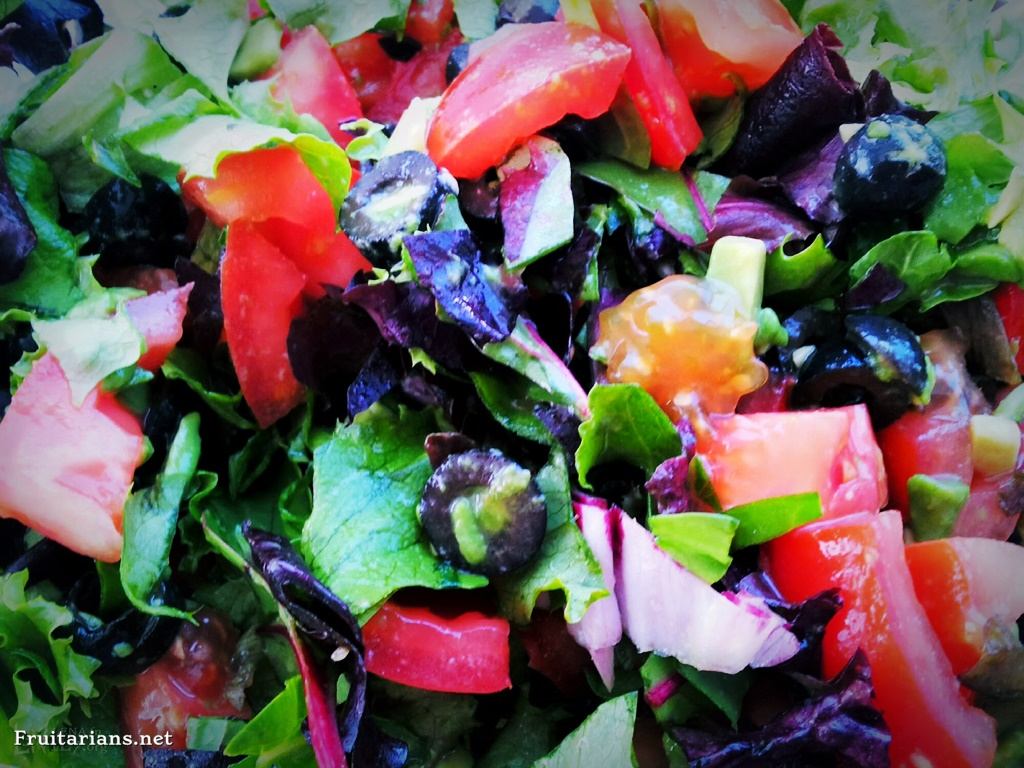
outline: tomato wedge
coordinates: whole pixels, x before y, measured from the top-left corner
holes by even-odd
[[[728,97],[736,91],[736,78],[740,79],[747,90],[757,89],[766,83],[803,39],[801,31],[779,0],[745,0],[741,3],[730,0],[657,0],[659,26],[662,42],[679,80],[690,97]]]
[[[406,19],[405,33],[411,38],[426,46],[439,43],[443,40],[454,19],[454,7],[453,0],[412,0]]]
[[[637,109],[650,137],[652,161],[657,165],[677,171],[688,155],[695,150],[702,138],[702,133],[691,108],[686,94],[663,53],[651,23],[638,0],[592,0],[591,4],[602,31],[619,41],[628,45],[632,52],[632,56],[626,68],[624,80],[625,86]]]
[[[357,94],[365,114],[373,119],[373,109],[385,92],[394,72],[397,62],[388,55],[380,45],[382,34],[369,32],[333,46],[333,52],[343,71]]]
[[[877,512],[886,501],[885,473],[866,407],[858,406],[812,411],[709,416],[709,429],[698,430],[697,450],[707,469],[720,503],[725,509],[767,498],[818,491],[827,518],[858,512]],[[785,446],[785,462],[779,460],[780,446]]]
[[[505,619],[471,611],[452,617],[443,616],[425,607],[404,606],[390,601],[382,607],[362,629],[368,671],[385,679],[412,687],[440,692],[483,694],[497,692],[511,687],[509,672],[509,624]]]
[[[334,56],[329,43],[315,26],[309,26],[294,33],[283,49],[278,61],[268,74],[278,78],[272,88],[274,99],[291,104],[296,113],[311,115],[321,122],[333,139],[343,147],[352,139],[350,135],[340,129],[339,125],[361,118],[363,114],[357,95]]]
[[[201,208],[216,226],[223,227],[236,220],[261,221],[271,218],[279,218],[306,226],[317,232],[336,230],[336,221],[333,206],[327,191],[306,165],[298,151],[291,147],[283,146],[229,155],[218,164],[215,178],[192,177],[181,186],[187,200]]]
[[[994,721],[982,711],[972,707],[961,697],[959,684],[940,643],[914,593],[914,584],[904,556],[902,519],[896,510],[878,514],[864,513],[809,524],[766,545],[769,571],[787,600],[800,601],[832,587],[839,587],[844,605],[827,626],[823,642],[824,677],[829,678],[838,673],[860,647],[870,663],[877,704],[891,732],[890,760],[894,766],[932,765],[947,768],[991,766],[996,746]]]
[[[255,224],[253,228],[282,252],[308,278],[303,291],[314,299],[324,295],[323,284],[346,288],[357,271],[371,271],[372,266],[343,231],[316,234],[308,228],[282,219],[273,218]]]
[[[224,318],[224,329],[231,358],[245,399],[261,427],[266,428],[289,412],[303,400],[304,389],[294,376],[288,356],[287,339],[291,323],[302,311],[302,292],[307,280],[289,259],[247,222],[237,221],[229,227],[226,251],[221,264],[221,295]]]
[[[982,658],[986,623],[991,619],[1005,626],[1013,626],[1024,610],[1024,546],[983,538],[954,538],[912,544],[906,548],[906,557],[916,593],[953,667],[954,675],[963,675]]]
[[[629,50],[605,35],[581,25],[556,22],[544,23],[506,26],[493,35],[488,47],[448,86],[429,127],[427,144],[430,157],[458,178],[476,178],[500,162],[517,143],[572,113],[590,119],[608,111],[629,60]]]
[[[1014,284],[1007,283],[1002,285],[994,292],[993,299],[1000,315],[1017,364],[1018,370],[1024,373],[1024,288]]]
[[[48,353],[35,362],[16,392],[0,424],[0,516],[13,518],[74,551],[105,562],[117,562],[121,557],[123,508],[143,451],[143,434],[137,419],[110,394],[94,389],[77,408],[73,403],[69,384],[55,356]]]
[[[406,62],[396,62],[393,73],[373,107],[368,109],[367,113],[370,118],[378,122],[389,123],[396,123],[415,97],[428,98],[442,95],[447,86],[446,69],[447,61],[451,52],[461,41],[461,35],[456,33],[449,36],[445,41],[426,47]]]
[[[182,287],[154,292],[147,296],[125,302],[125,310],[133,324],[145,338],[147,347],[146,351],[138,362],[139,367],[153,371],[159,368],[182,337],[182,324],[187,313],[188,301],[193,285],[190,283]]]

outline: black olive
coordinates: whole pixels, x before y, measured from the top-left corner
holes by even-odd
[[[406,62],[410,60],[418,53],[422,50],[422,44],[418,41],[410,37],[405,36],[400,39],[394,36],[383,36],[378,39],[378,43],[388,56],[394,60],[401,62]]]
[[[154,748],[143,750],[143,768],[227,768],[235,761],[220,752],[196,750],[173,750]]]
[[[891,318],[875,315],[851,315],[845,319],[846,337],[862,354],[882,381],[899,381],[908,387],[911,394],[918,397],[924,394],[929,380],[927,361],[917,336],[906,326]]]
[[[845,212],[872,216],[890,216],[919,209],[941,190],[946,173],[946,156],[941,140],[927,128],[905,116],[890,114],[872,119],[861,128],[844,147],[838,159],[834,176],[835,198]]]
[[[453,48],[448,57],[445,71],[446,81],[449,85],[468,65],[470,47],[469,43],[462,43]]]
[[[498,16],[498,26],[513,23],[541,23],[555,20],[559,7],[559,0],[501,0]]]
[[[449,456],[435,471],[427,483],[418,510],[420,520],[432,544],[440,556],[464,569],[491,575],[508,573],[526,564],[539,549],[546,530],[546,508],[544,500],[529,472],[497,451],[474,450]]]
[[[121,179],[114,179],[96,192],[88,202],[85,209],[85,219],[90,238],[88,250],[101,253],[101,263],[107,267],[146,265],[173,267],[176,257],[188,255],[188,243],[185,234],[188,218],[180,197],[164,182],[154,177],[143,176],[139,188]]]
[[[370,172],[361,177],[351,190],[342,207],[340,215],[341,226],[353,241],[376,266],[390,267],[402,236],[434,225],[441,212],[445,197],[458,191],[454,181],[447,172],[442,172],[425,154],[413,151],[408,151],[382,158]]]

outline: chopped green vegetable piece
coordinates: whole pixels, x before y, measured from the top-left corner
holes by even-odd
[[[632,764],[632,739],[638,694],[630,693],[607,701],[597,708],[578,728],[571,733],[550,753],[533,764],[533,768],[593,768],[601,765],[626,767]]]
[[[647,524],[656,538],[659,547],[669,554],[684,567],[695,575],[709,583],[713,583],[721,579],[733,560],[729,553],[736,531],[740,524],[738,519],[719,513],[686,513],[652,516]]]
[[[735,548],[739,549],[764,543],[780,536],[804,524],[820,518],[823,512],[819,495],[815,492],[766,499],[728,509],[724,512],[739,522],[733,543]]]
[[[809,290],[817,286],[835,272],[838,262],[825,244],[824,236],[818,235],[807,247],[797,253],[786,254],[784,243],[768,254],[765,275],[765,294],[769,296],[796,291]]]
[[[923,541],[945,538],[950,535],[954,524],[960,511],[966,503],[970,492],[969,486],[956,478],[918,474],[908,479],[909,513],[916,540]]]

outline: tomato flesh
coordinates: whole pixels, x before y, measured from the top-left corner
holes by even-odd
[[[294,33],[283,49],[279,60],[268,74],[278,78],[271,89],[275,99],[292,105],[296,113],[311,115],[321,122],[333,139],[343,147],[352,139],[349,134],[340,129],[340,125],[361,118],[363,114],[356,93],[333,54],[330,45],[316,27],[310,26]]]
[[[125,310],[133,324],[146,339],[146,351],[138,362],[139,367],[151,371],[157,370],[163,363],[182,337],[182,324],[187,313],[188,301],[193,285],[190,283],[182,287],[154,292],[147,296],[125,302]]]
[[[121,557],[123,508],[131,487],[134,471],[143,454],[143,434],[137,419],[110,394],[97,389],[90,392],[79,407],[73,403],[69,384],[56,358],[48,353],[34,363],[31,370],[17,390],[0,424],[0,516],[13,518],[74,551],[105,562],[117,562]]]
[[[221,291],[225,333],[230,354],[245,399],[261,427],[266,428],[292,410],[304,398],[304,389],[292,372],[287,349],[287,338],[291,323],[302,311],[302,292],[307,280],[291,261],[257,231],[253,225],[239,221],[229,227],[226,252],[221,265]]]
[[[427,144],[430,157],[458,178],[476,178],[500,162],[517,143],[572,113],[588,119],[604,114],[610,106],[629,59],[629,49],[596,31],[576,24],[549,22],[504,26],[493,36],[491,43],[447,88],[429,127]]]
[[[684,90],[663,53],[658,39],[650,22],[640,3],[635,0],[592,0],[591,4],[602,31],[630,47],[632,55],[625,72],[624,84],[638,111],[650,137],[652,161],[657,165],[677,171],[688,155],[695,150],[703,137]]]
[[[869,661],[878,706],[893,736],[889,755],[894,766],[930,765],[947,767],[991,765],[996,745],[994,720],[962,699],[956,677],[917,597],[904,554],[902,520],[896,511],[864,513],[809,524],[766,545],[770,573],[787,600],[802,601],[828,588],[839,587],[844,605],[827,626],[823,642],[824,677],[829,678],[838,673],[858,649],[863,650]]]
[[[196,616],[198,626],[185,621],[171,647],[163,657],[136,677],[132,684],[120,690],[120,712],[125,731],[133,735],[151,735],[171,734],[171,743],[163,748],[182,750],[186,747],[188,718],[193,717],[249,717],[249,711],[239,691],[232,695],[230,665],[232,652],[237,641],[233,631],[224,620],[206,611],[200,611]],[[141,750],[137,755],[129,751],[130,762],[141,766]]]
[[[740,79],[747,90],[757,89],[766,83],[803,39],[803,35],[784,6],[777,0],[750,0],[740,3],[729,0],[657,0],[659,29],[665,50],[684,89],[691,98],[709,97],[724,98],[736,92],[735,77]]]
[[[461,41],[461,34],[452,34],[446,40],[426,47],[406,62],[395,62],[392,74],[374,105],[367,110],[368,116],[375,121],[385,123],[396,123],[415,97],[428,98],[442,95],[447,87],[446,67],[449,54]]]
[[[1024,373],[1024,288],[1014,284],[1008,283],[1002,285],[994,292],[993,297],[997,309],[1003,321],[1004,327],[1014,355],[1018,370]]]
[[[454,19],[454,5],[452,0],[412,0],[407,16],[405,31],[406,35],[426,46],[441,42],[445,36]]]
[[[393,75],[397,62],[388,55],[380,45],[381,34],[369,32],[333,46],[333,52],[343,71],[356,92],[365,114],[373,119],[373,108],[382,97]]]
[[[713,487],[724,509],[772,497],[813,492],[820,495],[825,516],[834,517],[860,512],[877,512],[886,502],[885,473],[866,407],[858,406],[812,411],[710,416],[707,429],[698,429],[697,451],[710,475]]]
[[[1024,611],[1024,547],[992,539],[957,537],[913,544],[906,548],[906,556],[916,593],[953,667],[953,673],[959,676],[970,670],[983,656],[986,622],[993,620],[1004,626],[1012,626]]]
[[[363,628],[367,670],[382,678],[411,687],[441,692],[483,694],[497,692],[511,687],[509,675],[509,624],[505,619],[471,611],[451,617],[443,616],[425,607],[400,605],[390,601],[383,606]]]

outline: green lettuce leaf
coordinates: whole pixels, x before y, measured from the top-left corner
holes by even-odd
[[[679,435],[671,421],[648,393],[636,384],[595,385],[588,397],[590,416],[579,428],[581,443],[575,454],[576,467],[582,486],[588,489],[592,488],[588,478],[592,468],[600,464],[616,461],[624,461],[641,468],[648,477],[662,461],[680,454],[682,447]]]
[[[294,30],[314,23],[332,44],[346,41],[372,29],[399,32],[404,30],[410,0],[346,0],[342,2],[333,2],[329,0],[267,0],[267,4],[275,16]]]
[[[255,430],[255,424],[238,411],[243,404],[241,392],[230,394],[216,390],[210,381],[210,376],[202,360],[194,351],[182,348],[173,350],[161,368],[163,375],[169,379],[184,382],[219,417],[233,426],[245,429]]]
[[[150,599],[155,588],[168,567],[168,559],[177,524],[179,510],[197,469],[200,451],[199,413],[192,413],[182,418],[176,434],[170,446],[163,470],[151,487],[132,494],[125,505],[124,516],[124,543],[120,566],[121,582],[125,593],[136,608],[148,614],[186,617],[190,614],[167,606],[152,603]]]
[[[637,701],[637,693],[630,693],[610,700],[601,705],[575,730],[571,733],[550,753],[533,764],[533,768],[592,768],[596,766],[632,766],[632,740]]]
[[[688,513],[650,516],[647,524],[657,540],[658,546],[670,555],[685,568],[708,583],[714,583],[722,578],[731,564],[730,548],[740,523],[737,519],[721,513]]]
[[[222,102],[229,103],[228,74],[236,53],[249,26],[247,3],[243,0],[195,0],[187,12],[179,16],[158,16],[153,22],[153,29],[164,49],[189,72],[205,85]]]
[[[471,372],[470,375],[478,395],[496,421],[511,432],[523,438],[542,444],[554,444],[554,438],[543,422],[535,415],[534,406],[551,400],[549,394],[524,378],[513,374],[500,376],[479,372]]]
[[[27,569],[15,573],[0,575],[0,702],[4,717],[12,728],[37,733],[47,732],[65,722],[73,702],[93,697],[98,694],[91,677],[99,666],[99,661],[75,652],[65,629],[73,620],[69,610],[26,589],[28,574]],[[0,744],[0,752],[9,745]]]
[[[725,514],[737,520],[739,524],[733,541],[734,548],[743,548],[764,543],[780,536],[804,524],[822,517],[823,513],[819,495],[815,492],[766,499],[727,509]]]
[[[59,206],[55,180],[45,162],[29,153],[19,150],[4,150],[3,156],[9,178],[36,232],[38,244],[29,255],[24,271],[14,282],[0,285],[0,310],[11,307],[27,308],[45,316],[61,316],[85,296],[79,282],[80,268],[78,258],[79,240],[58,224]]]
[[[301,677],[296,675],[285,682],[283,690],[252,718],[226,745],[223,752],[230,757],[246,757],[236,765],[248,768],[271,764],[279,768],[310,768],[316,764],[312,749],[303,734],[302,726],[307,714]]]
[[[302,532],[302,551],[313,572],[358,615],[366,615],[398,589],[410,586],[423,586],[436,589],[457,587],[472,588],[487,584],[485,577],[460,572],[435,557],[417,519],[417,506],[432,469],[423,445],[425,436],[437,428],[432,414],[402,410],[396,415],[379,404],[358,415],[349,426],[339,426],[332,437],[314,452],[313,511]]]
[[[528,624],[539,596],[545,592],[562,591],[565,599],[564,615],[567,622],[574,623],[580,621],[590,604],[608,594],[599,566],[574,520],[568,472],[564,456],[560,450],[554,450],[547,465],[538,472],[535,480],[545,499],[548,513],[547,532],[538,553],[530,563],[518,572],[495,581],[504,614],[519,624]]]
[[[928,231],[907,231],[892,236],[874,246],[850,267],[849,274],[851,286],[855,285],[865,277],[872,266],[880,263],[906,284],[906,288],[898,298],[883,305],[883,309],[892,310],[930,294],[952,268],[952,260],[946,246],[939,243],[935,233]]]
[[[696,244],[704,242],[708,236],[701,212],[691,193],[690,187],[682,174],[658,168],[643,170],[619,161],[608,160],[584,163],[575,170],[586,177],[606,185],[651,214],[659,214],[673,231],[689,238]],[[701,171],[694,174],[694,185],[702,199],[707,215],[711,215],[729,184],[729,178]]]

